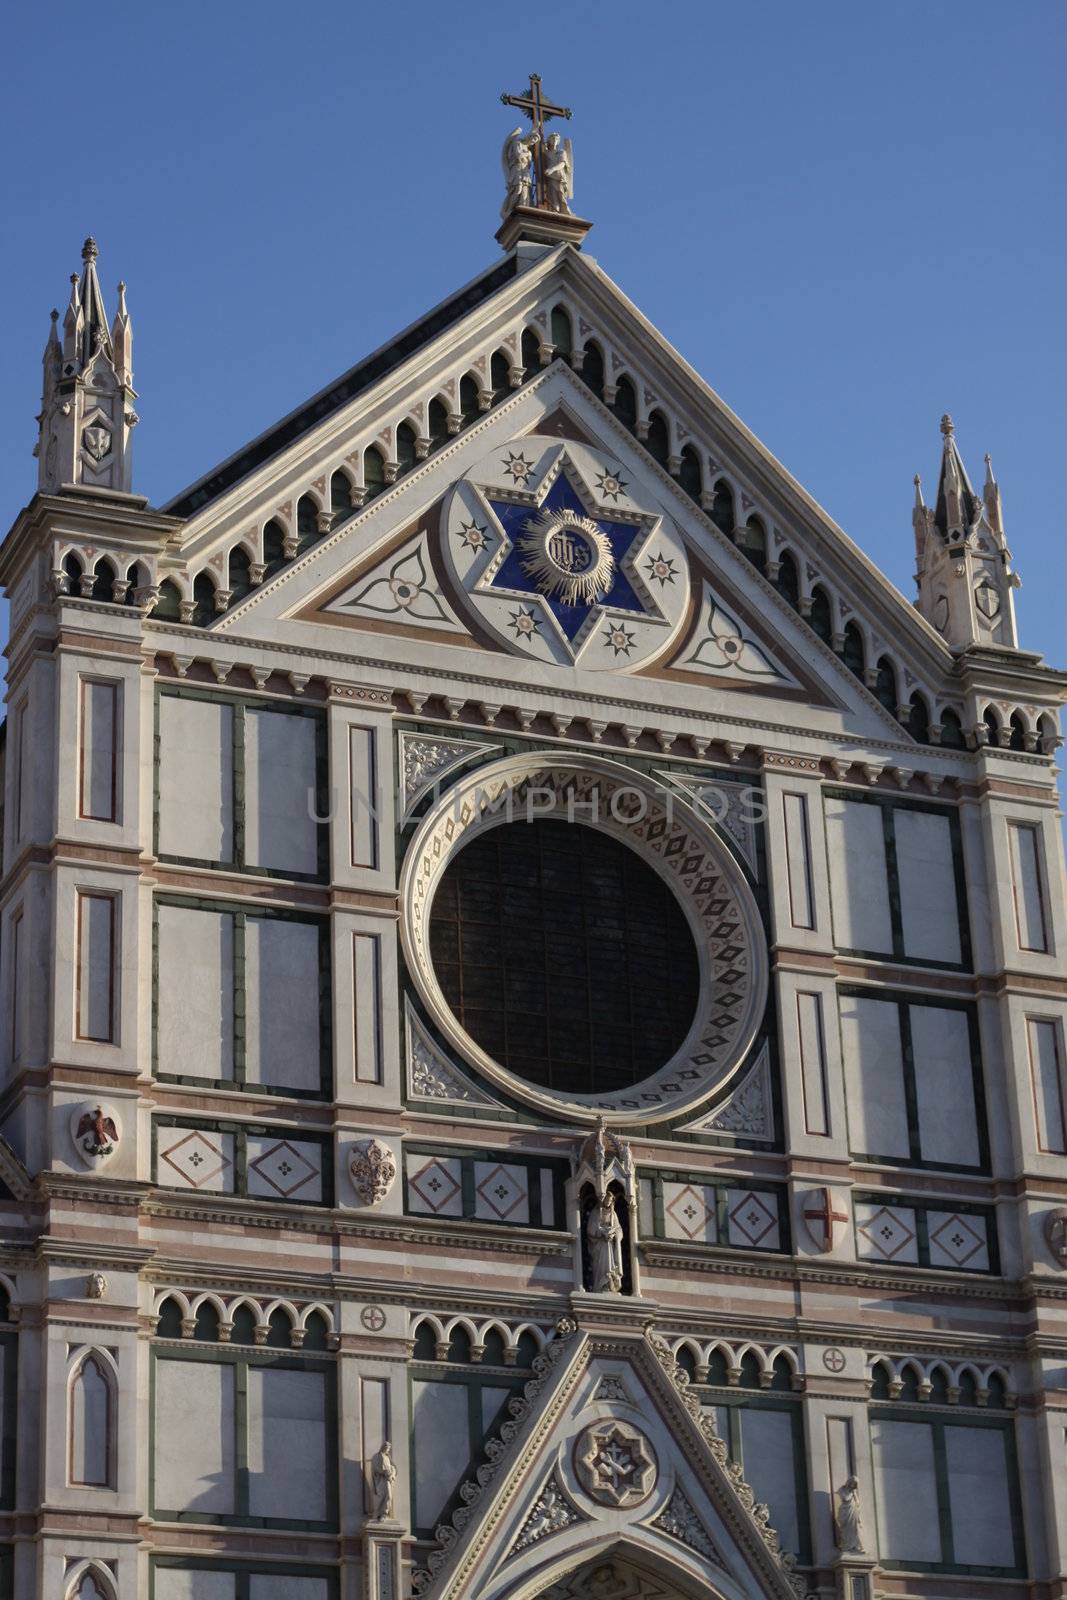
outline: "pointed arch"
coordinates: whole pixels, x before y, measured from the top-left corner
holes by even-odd
[[[270,519],[263,529],[263,544],[264,580],[268,581],[286,564],[285,545],[285,529],[277,519]]]
[[[752,514],[739,532],[737,541],[739,550],[759,572],[765,572],[767,559],[767,534],[762,519]]]
[[[811,592],[811,605],[808,620],[812,629],[824,644],[832,648],[833,638],[833,610],[828,592],[820,585],[816,585]]]
[[[159,586],[158,597],[152,611],[153,619],[178,622],[181,614],[181,593],[176,583],[171,578],[165,578]]]
[[[424,1317],[416,1324],[412,1349],[412,1359],[419,1361],[432,1361],[437,1359],[436,1352],[439,1335],[439,1330],[430,1319]]]
[[[722,533],[732,539],[734,535],[735,523],[735,506],[732,488],[725,478],[718,478],[712,488],[712,503],[709,515],[711,520]]]
[[[958,712],[949,706],[942,710],[940,721],[940,744],[947,748],[961,750],[966,748],[966,741],[960,716]]]
[[[68,581],[68,593],[75,596],[80,595],[81,589],[81,581],[84,570],[82,559],[74,551],[70,551],[64,558],[62,564],[62,569]]]
[[[267,1316],[267,1332],[265,1342],[268,1348],[291,1348],[293,1331],[296,1324],[295,1316],[289,1307],[279,1304],[271,1309]]]
[[[637,397],[635,388],[632,381],[624,375],[618,379],[612,410],[619,422],[632,432],[636,429],[637,415]]]
[[[550,335],[556,356],[570,357],[573,347],[572,323],[570,314],[564,306],[556,305],[552,310],[550,320]]]
[[[449,439],[449,415],[447,407],[440,398],[436,397],[430,400],[427,411],[427,425],[431,452],[441,448]]]
[[[417,446],[415,430],[408,421],[403,421],[397,426],[396,435],[395,457],[398,464],[398,474],[403,474],[413,469],[417,461]]]
[[[899,716],[899,695],[896,669],[888,656],[882,655],[877,662],[874,692],[879,703],[896,718]]]
[[[1027,744],[1027,730],[1025,720],[1020,710],[1015,710],[1011,715],[1009,725],[1009,734],[1008,747],[1014,751],[1025,751]]]
[[[855,622],[849,621],[845,626],[843,635],[842,660],[851,672],[862,681],[865,677],[866,659],[866,650],[862,632]]]
[[[605,381],[605,363],[601,348],[595,341],[590,340],[584,345],[581,375],[587,386],[595,396],[603,401]]]
[[[891,1388],[894,1379],[894,1375],[888,1365],[882,1360],[877,1360],[872,1365],[869,1376],[870,1390],[870,1398],[876,1400],[888,1400],[891,1396]]]
[[[537,333],[532,328],[525,328],[522,333],[520,347],[524,381],[528,381],[537,375],[541,369],[541,341]]]
[[[204,570],[194,578],[192,591],[193,607],[191,622],[194,627],[207,628],[217,615],[216,600],[216,585],[212,576]]]
[[[702,499],[703,477],[700,459],[695,449],[689,445],[685,445],[681,450],[678,478],[679,485],[698,505]]]
[[[188,1302],[174,1294],[169,1294],[161,1301],[157,1309],[156,1336],[164,1338],[183,1338],[183,1322],[189,1315]]]
[[[929,711],[927,702],[922,692],[916,691],[910,696],[907,724],[908,733],[919,743],[928,743],[930,730]]]
[[[332,1328],[322,1307],[318,1307],[305,1313],[301,1326],[302,1336],[301,1346],[305,1351],[326,1352],[330,1347]]]
[[[252,589],[251,577],[251,562],[247,552],[242,545],[237,545],[230,551],[227,566],[227,587],[230,593],[230,606],[237,605]]]
[[[93,570],[93,587],[89,598],[100,603],[111,603],[113,599],[113,589],[115,581],[120,577],[120,570],[117,561],[108,556],[102,556],[97,561]]]
[[[490,361],[490,385],[492,392],[492,404],[496,405],[506,398],[511,388],[510,380],[511,362],[506,350],[499,349],[492,354]]]
[[[478,419],[481,410],[480,401],[480,386],[474,373],[467,373],[461,378],[459,388],[459,406],[462,429],[470,426]]]
[[[297,531],[298,535],[297,554],[300,554],[320,538],[319,523],[320,508],[315,498],[310,493],[304,493],[297,502]]]
[[[780,593],[795,610],[799,610],[799,597],[800,587],[798,565],[792,553],[787,550],[781,553],[778,564],[777,586]]]
[[[113,1576],[103,1563],[95,1559],[88,1559],[77,1566],[69,1579],[67,1587],[64,1592],[64,1600],[116,1600],[117,1593]]]
[[[252,1345],[256,1343],[256,1329],[264,1324],[261,1308],[252,1300],[245,1298],[234,1303],[229,1309],[229,1320],[231,1324],[230,1342],[234,1344]]]
[[[376,445],[371,445],[364,452],[363,467],[365,498],[368,501],[381,494],[386,486],[385,461],[381,451]]]
[[[665,470],[668,466],[670,457],[670,432],[666,417],[661,410],[656,409],[651,412],[648,419],[648,430],[644,445],[649,453]]]
[[[352,509],[352,484],[347,474],[342,469],[336,469],[330,477],[330,509],[335,519],[348,516]]]
[[[1047,712],[1041,714],[1038,719],[1037,726],[1040,753],[1049,755],[1055,752],[1060,742],[1059,731],[1056,718],[1053,714]]]
[[[114,1488],[117,1399],[118,1394],[114,1361],[107,1353],[94,1347],[77,1354],[68,1378],[68,1482],[74,1486],[104,1488]]]

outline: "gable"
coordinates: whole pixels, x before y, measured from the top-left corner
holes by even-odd
[[[215,631],[254,637],[289,622],[313,620],[340,628],[367,623],[365,631],[508,653],[499,622],[486,628],[486,611],[463,603],[463,582],[440,529],[456,491],[491,448],[561,431],[577,447],[616,456],[651,497],[643,507],[680,528],[691,567],[690,607],[675,650],[637,656],[625,617],[601,651],[551,664],[593,670],[593,655],[610,653],[610,672],[749,694],[817,703],[843,714],[851,733],[901,738],[896,708],[917,684],[937,700],[953,662],[939,638],[662,340],[593,263],[562,247],[510,279],[360,396],[211,501],[184,530],[174,581],[188,591],[197,567],[223,587],[236,540],[254,561],[269,525],[284,537],[286,562],[208,625]],[[423,554],[436,568],[423,615],[374,610],[375,599],[353,606],[360,581],[403,582],[405,575],[383,565],[403,527],[426,538]],[[566,353],[551,343],[553,307],[562,310],[572,343]],[[894,693],[874,695],[876,667],[889,662]],[[536,633],[559,642],[547,616]]]
[[[487,1446],[488,1465],[464,1491],[451,1528],[440,1528],[429,1565],[415,1576],[415,1591],[426,1600],[565,1600],[582,1572],[597,1582],[605,1567],[645,1600],[657,1600],[659,1581],[670,1595],[719,1595],[724,1600],[795,1600],[805,1589],[737,1468],[731,1465],[713,1422],[685,1392],[683,1377],[662,1340],[603,1324],[587,1333],[564,1317],[522,1399],[511,1404],[513,1418]]]

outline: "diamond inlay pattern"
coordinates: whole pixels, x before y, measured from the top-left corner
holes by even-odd
[[[984,1219],[953,1213],[930,1211],[928,1217],[930,1266],[947,1266],[987,1272],[990,1266]]]
[[[528,1183],[526,1169],[520,1166],[474,1162],[475,1188],[475,1217],[495,1221],[507,1221],[526,1224],[529,1220]]]
[[[322,1200],[321,1150],[319,1145],[266,1136],[249,1135],[247,1141],[248,1162],[247,1185],[249,1195],[316,1201]]]
[[[663,1185],[664,1211],[664,1228],[666,1237],[711,1244],[717,1243],[718,1235],[714,1189],[704,1186],[665,1181]]]
[[[234,1135],[211,1130],[157,1127],[158,1181],[163,1185],[209,1192],[233,1194],[234,1190]]]
[[[407,1157],[408,1209],[411,1213],[455,1217],[462,1216],[461,1166],[459,1161],[451,1158],[428,1157],[412,1154]]]
[[[918,1251],[915,1213],[912,1209],[857,1202],[855,1208],[858,1256],[862,1259],[914,1263],[918,1262]]]
[[[730,1244],[771,1250],[780,1248],[780,1233],[777,1209],[774,1197],[756,1191],[731,1189],[727,1193],[729,1240]]]

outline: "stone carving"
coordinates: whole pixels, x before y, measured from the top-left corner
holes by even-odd
[[[564,141],[558,133],[549,134],[545,143],[543,161],[544,176],[542,204],[546,209],[568,215],[573,215],[569,202],[573,195],[573,160],[572,141],[568,139]]]
[[[615,560],[610,540],[595,521],[570,508],[554,510],[542,508],[537,515],[528,519],[517,541],[522,568],[543,594],[553,596],[566,606],[591,605],[602,599],[613,588]]]
[[[835,1544],[843,1554],[863,1554],[864,1550],[858,1479],[851,1475],[837,1491],[837,1502],[834,1512]]]
[[[724,676],[783,680],[784,676],[761,645],[743,631],[738,621],[719,603],[705,586],[706,612],[697,646],[684,658],[686,664],[703,666]]]
[[[734,1090],[707,1116],[687,1126],[687,1130],[735,1135],[751,1139],[772,1140],[774,1136],[773,1113],[770,1079],[769,1047],[765,1042],[749,1071]]]
[[[87,1167],[94,1168],[103,1165],[113,1156],[121,1140],[121,1120],[114,1106],[104,1102],[89,1102],[76,1106],[72,1112],[70,1121],[71,1137],[78,1154]]]
[[[355,1146],[349,1160],[349,1169],[352,1182],[361,1205],[372,1206],[378,1204],[387,1197],[397,1176],[397,1164],[392,1149],[378,1138],[371,1138]]]
[[[1044,1221],[1045,1238],[1050,1252],[1060,1266],[1067,1266],[1067,1207],[1054,1207],[1046,1213]]]
[[[765,804],[761,794],[748,783],[711,782],[697,774],[661,770],[656,773],[657,778],[681,791],[711,817],[719,830],[723,832],[737,849],[754,876],[758,876],[759,866],[755,825],[765,818]]]
[[[411,1097],[455,1103],[492,1106],[500,1104],[481,1091],[440,1052],[424,1030],[410,1004],[407,1009],[408,1071],[408,1092]]]
[[[108,1278],[102,1273],[97,1271],[89,1274],[86,1280],[85,1292],[88,1299],[99,1300],[106,1298],[109,1287]]]
[[[627,1423],[613,1420],[590,1425],[578,1439],[574,1452],[575,1470],[585,1492],[596,1502],[616,1508],[628,1508],[645,1500],[654,1488],[658,1471],[656,1457],[645,1435]]]
[[[553,1472],[521,1527],[518,1535],[508,1555],[515,1555],[547,1537],[559,1532],[583,1519],[565,1493],[557,1475]]]
[[[471,758],[493,752],[495,747],[487,744],[402,732],[399,737],[401,782],[400,806],[405,821],[423,796]]]
[[[614,1199],[610,1192],[604,1194],[589,1212],[585,1229],[589,1242],[593,1281],[591,1287],[593,1292],[619,1294],[622,1288],[623,1268],[623,1231],[616,1212]]]
[[[534,175],[534,150],[540,143],[540,134],[533,130],[526,132],[518,125],[505,139],[501,160],[506,189],[505,198],[501,208],[501,217],[505,219],[516,206],[528,207],[532,204]]]
[[[447,620],[435,587],[426,569],[421,546],[403,554],[388,570],[386,575],[376,576],[361,590],[345,602],[346,608],[357,609],[389,616],[400,614],[431,622]]]
[[[621,1379],[614,1375],[609,1374],[602,1377],[593,1396],[593,1402],[619,1402],[630,1403],[630,1397]]]
[[[395,1488],[398,1472],[391,1453],[391,1443],[387,1439],[372,1459],[371,1466],[371,1515],[375,1520],[384,1521],[390,1520],[393,1515]]]
[[[714,1544],[689,1501],[680,1488],[675,1488],[664,1510],[652,1521],[651,1526],[660,1529],[698,1553],[710,1562],[721,1567],[723,1563]]]

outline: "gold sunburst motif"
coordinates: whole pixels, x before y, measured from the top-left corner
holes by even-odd
[[[528,520],[518,542],[522,567],[543,594],[556,598],[566,605],[593,604],[609,592],[614,582],[615,561],[609,540],[593,520],[568,509],[553,511],[544,510]]]

